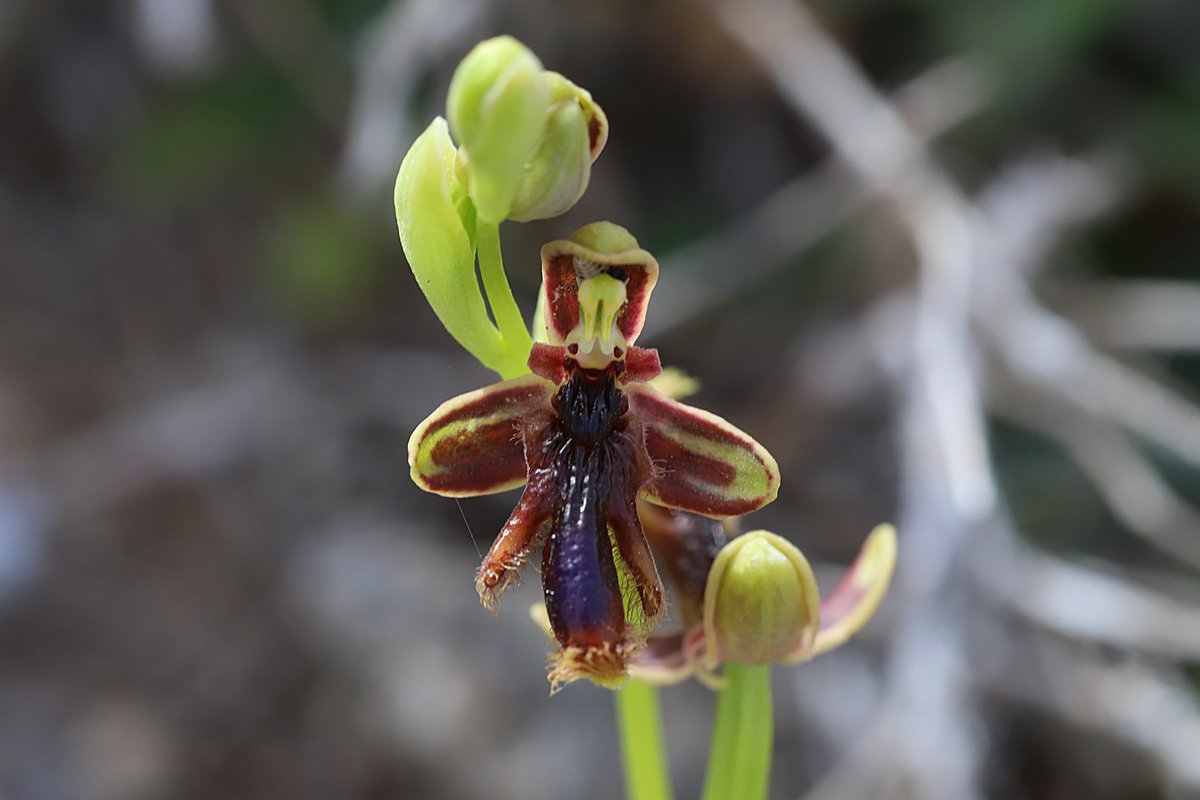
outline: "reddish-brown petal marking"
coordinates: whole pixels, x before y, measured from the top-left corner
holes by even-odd
[[[635,342],[643,327],[650,295],[657,281],[658,273],[658,263],[652,261],[648,264],[634,263],[621,264],[620,267],[627,273],[626,290],[626,304],[617,320],[617,327],[629,343]]]
[[[537,376],[527,375],[458,396],[444,403],[417,427],[409,441],[408,454],[413,481],[424,490],[447,496],[460,497],[495,493],[520,486],[525,480],[527,469],[523,445],[518,434],[523,428],[548,424],[553,384]]]
[[[727,462],[681,445],[678,440],[659,428],[648,426],[646,430],[646,445],[656,463],[666,463],[671,471],[686,475],[691,482],[723,488],[732,484],[737,477],[737,468]]]
[[[631,384],[626,387],[631,419],[641,429],[646,452],[654,467],[654,473],[643,489],[646,498],[661,505],[714,517],[741,515],[756,510],[774,499],[778,492],[779,478],[778,466],[772,456],[751,437],[716,415],[669,399],[645,384]]]
[[[589,148],[592,160],[594,162],[603,148],[607,138],[607,122],[598,115],[592,117],[588,123]]]
[[[898,547],[896,530],[890,525],[879,525],[869,536],[850,569],[837,586],[820,604],[820,627],[812,648],[813,654],[825,652],[841,645],[868,622],[877,609],[889,585],[894,570]],[[810,654],[798,653],[803,658]]]
[[[543,250],[543,286],[545,294],[546,321],[550,343],[562,345],[570,333],[579,324],[580,312],[578,301],[578,283],[572,254],[548,252],[549,244]]]

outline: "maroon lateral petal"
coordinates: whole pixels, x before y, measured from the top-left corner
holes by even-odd
[[[638,347],[630,347],[626,355],[625,369],[620,377],[621,383],[636,382],[645,382],[653,379],[662,373],[662,367],[657,349],[650,349]]]
[[[647,627],[652,627],[663,609],[664,591],[647,539],[641,526],[636,508],[636,487],[633,487],[627,497],[614,498],[608,510],[608,521],[613,540],[621,557],[634,579],[644,613],[647,619],[643,621]]]
[[[527,364],[533,373],[555,384],[562,384],[566,379],[565,365],[566,350],[563,346],[534,342]]]
[[[670,509],[644,500],[639,501],[637,509],[642,528],[659,564],[665,569],[675,587],[675,610],[686,625],[701,623],[703,607],[703,595],[711,568],[718,553],[728,540],[729,531],[727,522],[675,509]]]

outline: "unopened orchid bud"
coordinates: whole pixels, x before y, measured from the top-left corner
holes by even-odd
[[[590,168],[606,142],[608,125],[604,113],[587,92],[555,72],[546,72],[545,77],[550,88],[551,99],[544,130],[536,152],[525,167],[525,173],[508,215],[509,219],[523,221],[551,218],[566,212],[582,197],[590,179]]]
[[[451,81],[446,104],[451,131],[460,145],[459,176],[464,176],[480,219],[490,222],[499,222],[508,216],[515,197],[526,175],[526,166],[538,149],[546,124],[551,98],[550,86],[541,64],[531,51],[511,36],[501,36],[481,42],[461,62]]]
[[[811,568],[802,553],[783,537],[760,529],[734,539],[722,549],[712,567],[705,592],[704,629],[707,645],[706,660],[710,668],[723,661],[762,665],[810,655],[820,624],[820,596]]]

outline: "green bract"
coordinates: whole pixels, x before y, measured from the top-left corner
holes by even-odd
[[[460,154],[470,194],[480,219],[497,223],[506,218],[526,172],[526,165],[538,149],[546,124],[551,98],[550,87],[541,64],[529,50],[512,37],[502,36],[480,43],[462,61],[452,79],[447,100],[447,110],[451,129],[462,149]]]
[[[513,352],[489,318],[475,271],[474,210],[454,172],[455,149],[450,139],[445,120],[439,117],[416,140],[401,165],[395,189],[395,203],[400,239],[414,276],[430,305],[450,334],[481,363],[507,377],[523,372],[527,352]]]

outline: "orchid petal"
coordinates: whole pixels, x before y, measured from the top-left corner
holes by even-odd
[[[408,455],[412,478],[416,484],[427,491],[450,497],[463,497],[496,493],[519,486],[526,481],[527,466],[520,431],[532,424],[543,424],[550,415],[550,402],[555,386],[535,375],[526,375],[452,398],[440,406],[416,428],[409,441]]]
[[[621,562],[618,567],[627,571],[637,595],[641,611],[645,618],[642,622],[643,627],[651,630],[664,609],[664,589],[649,545],[640,523],[633,492],[628,505],[618,504],[608,510],[608,520],[611,538]]]
[[[657,349],[650,349],[638,347],[630,347],[626,355],[624,371],[620,375],[621,384],[632,382],[647,382],[657,378],[662,374],[662,366]]]
[[[519,571],[527,560],[529,552],[544,535],[546,522],[552,513],[557,492],[553,480],[553,472],[536,463],[537,433],[526,430],[525,439],[527,482],[521,498],[485,556],[476,574],[476,590],[484,607],[495,612],[501,596],[508,586],[518,579]]]
[[[641,682],[659,686],[676,684],[692,677],[713,691],[719,691],[725,684],[724,677],[705,664],[706,641],[703,626],[697,625],[685,631],[649,638],[644,646],[631,656],[628,665],[628,671],[631,678]]]
[[[562,384],[566,379],[566,370],[565,363],[566,349],[560,345],[551,345],[540,342],[533,342],[527,364],[531,372],[556,385]]]
[[[896,529],[887,523],[876,527],[868,537],[850,570],[821,604],[821,623],[811,655],[823,653],[840,646],[863,627],[875,613],[890,583],[896,562],[898,547]]]
[[[654,474],[643,489],[644,496],[651,502],[713,517],[742,515],[758,509],[775,499],[780,484],[778,465],[770,453],[747,434],[716,415],[669,399],[647,385],[633,383],[625,387],[631,414],[643,430],[646,450],[653,463]]]

